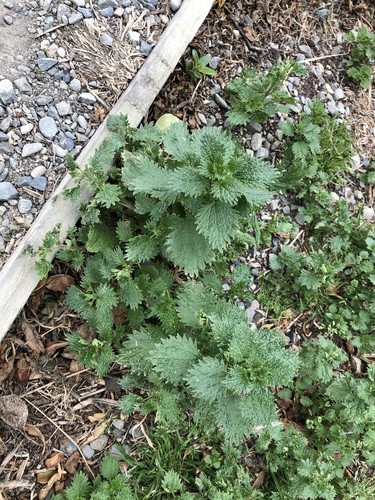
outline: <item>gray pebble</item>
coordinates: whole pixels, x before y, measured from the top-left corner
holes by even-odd
[[[3,132],[0,132],[0,142],[8,142],[9,138],[7,134]]]
[[[256,133],[252,136],[251,143],[251,148],[253,151],[257,151],[261,148],[263,140],[263,138],[261,134],[260,133]]]
[[[77,7],[84,7],[85,5],[85,0],[72,0],[72,3]]]
[[[142,40],[140,46],[140,52],[146,56],[147,56],[151,53],[152,47],[152,45],[147,42],[146,42]]]
[[[4,132],[7,132],[10,126],[12,121],[10,117],[6,117],[8,118],[4,118],[0,123],[0,130]]]
[[[91,10],[87,8],[81,7],[79,7],[78,10],[82,14],[84,18],[92,18],[93,16],[93,14]]]
[[[305,222],[305,218],[303,214],[299,212],[298,212],[295,217],[295,221],[300,225],[303,225]]]
[[[228,104],[227,103],[219,94],[215,93],[214,95],[214,99],[218,105],[224,109],[228,110],[229,108]]]
[[[47,105],[53,101],[52,97],[47,95],[40,95],[35,98],[35,101],[38,106],[43,106]]]
[[[57,10],[57,14],[56,16],[59,23],[64,23],[65,20],[67,24],[67,19],[68,19],[71,13],[71,11],[69,7],[65,4],[59,4]]]
[[[32,86],[31,86],[26,78],[27,77],[20,77],[14,81],[15,86],[17,87],[19,91],[24,93],[28,93],[32,92]]]
[[[7,16],[4,16],[4,22],[8,25],[12,25],[13,23],[13,17],[9,15],[5,15]]]
[[[100,35],[99,40],[102,45],[111,47],[113,43],[114,40],[113,39],[111,36],[105,33],[104,33]]]
[[[117,8],[118,6],[119,5],[117,0],[98,0],[98,5],[99,9],[102,9],[108,7]]]
[[[14,199],[18,196],[18,192],[12,183],[6,181],[0,183],[0,201],[8,201]]]
[[[1,235],[0,238],[0,251],[1,253],[5,251],[5,243]]]
[[[255,314],[260,307],[260,305],[258,301],[257,300],[253,300],[251,303],[251,305],[245,310],[247,317],[248,323],[252,323],[252,322],[254,318]]]
[[[1,182],[5,181],[8,175],[9,169],[7,168],[5,168],[1,171],[0,176],[0,182]]]
[[[118,459],[124,459],[124,456],[116,445],[117,444],[115,444],[111,446],[109,450],[108,450],[111,455]],[[131,447],[128,445],[126,445],[124,446],[127,452],[127,453],[131,453]]]
[[[102,9],[99,12],[102,17],[107,17],[105,18],[113,17],[114,13],[114,11],[113,7],[106,7]]]
[[[79,95],[78,100],[80,102],[87,105],[93,105],[96,101],[97,100],[95,96],[93,94],[86,92]]]
[[[330,13],[329,9],[325,9],[323,8],[315,11],[315,15],[320,18],[323,19],[327,19]]]
[[[66,455],[71,456],[76,450],[77,452],[77,446],[72,441],[68,440],[61,445],[61,451],[65,453]]]
[[[40,70],[45,72],[46,71],[47,71],[56,65],[58,61],[56,59],[52,58],[41,58],[37,60],[37,64]]]
[[[41,151],[43,147],[43,144],[42,144],[38,142],[35,143],[31,143],[25,144],[22,150],[22,157],[24,158],[35,154]]]
[[[11,144],[7,142],[0,142],[0,152],[2,152],[9,155],[13,154],[14,150],[14,146]]]
[[[363,210],[363,219],[366,220],[371,220],[375,218],[375,210],[371,207],[369,207],[365,206]]]
[[[67,154],[67,151],[63,148],[60,146],[56,144],[53,144],[53,154],[60,158],[65,158]]]
[[[12,103],[15,97],[15,93],[14,89],[13,84],[10,80],[6,79],[4,79],[0,81],[0,99],[4,105],[7,105]]]
[[[113,426],[117,429],[119,430],[123,430],[125,425],[125,424],[124,420],[119,419],[115,419],[113,422]]]
[[[59,115],[59,116],[63,117],[72,114],[72,110],[70,105],[69,103],[65,101],[61,101],[61,102],[56,103],[56,108]]]
[[[74,147],[74,142],[71,138],[67,137],[65,137],[59,142],[59,146],[65,150],[67,151],[71,151]]]
[[[269,150],[266,148],[262,147],[258,149],[256,156],[259,158],[268,158],[269,154]]]
[[[86,445],[82,448],[82,452],[86,459],[90,459],[94,456],[95,452],[91,446],[90,445]]]
[[[337,88],[334,92],[334,96],[336,100],[340,100],[345,98],[345,95],[342,89],[341,88]]]
[[[28,199],[22,198],[20,198],[18,202],[18,209],[21,214],[24,214],[29,213],[32,207],[32,201]]]
[[[70,81],[69,86],[74,92],[80,92],[81,90],[81,84],[80,80],[74,78]]]
[[[334,101],[329,101],[327,105],[327,109],[329,113],[334,114],[338,112],[338,109]]]
[[[39,122],[39,129],[42,135],[46,138],[51,140],[54,138],[58,131],[57,125],[52,117],[47,116],[42,118],[41,118]]]
[[[102,451],[105,447],[107,444],[109,438],[108,435],[102,434],[96,439],[90,443],[91,448],[96,451]]]
[[[33,169],[30,174],[30,175],[32,178],[36,178],[44,175],[45,174],[47,169],[46,168],[44,165],[39,165]]]
[[[28,186],[33,177],[29,176],[19,176],[17,180],[17,184],[19,187],[23,187]]]
[[[221,58],[217,56],[213,56],[215,57],[212,57],[208,64],[212,69],[216,70],[220,61]]]
[[[181,6],[182,4],[182,0],[170,0],[169,5],[170,5],[170,9],[174,12],[178,10]]]
[[[74,12],[69,16],[68,21],[68,22],[71,26],[72,25],[76,24],[82,20],[84,16],[83,15],[81,12]]]
[[[87,121],[83,115],[79,115],[77,121],[79,125],[82,129],[86,130],[87,126],[88,126],[88,122]]]
[[[35,189],[40,191],[44,191],[46,189],[47,183],[47,178],[42,176],[34,179],[32,178],[30,182],[29,181],[29,186]]]
[[[258,132],[259,134],[262,130],[262,125],[259,123],[254,121],[250,121],[247,127],[250,132],[253,133],[253,134]]]

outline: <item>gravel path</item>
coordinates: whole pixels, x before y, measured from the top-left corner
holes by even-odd
[[[162,0],[67,0],[63,3],[55,0],[45,0],[20,3],[7,0],[0,7],[0,262],[0,268],[31,224],[65,173],[64,159],[67,154],[77,156],[126,86],[152,50],[169,19],[179,7],[181,2]]]

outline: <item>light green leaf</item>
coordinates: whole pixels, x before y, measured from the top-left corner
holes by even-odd
[[[224,383],[227,372],[227,368],[224,362],[218,359],[206,357],[201,360],[191,369],[189,371],[185,378],[185,379],[193,393],[196,397],[211,403],[220,398],[227,393]]]
[[[217,202],[212,204],[203,206],[195,216],[198,232],[207,238],[212,248],[222,250],[227,246],[236,233],[238,229],[240,217],[237,211],[228,205],[220,202]]]

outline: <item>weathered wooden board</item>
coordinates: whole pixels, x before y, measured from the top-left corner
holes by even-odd
[[[113,108],[110,114],[126,114],[132,126],[138,126],[159,92],[174,69],[184,52],[208,14],[215,0],[184,0],[182,6],[171,21],[164,32],[159,41],[146,61]],[[30,245],[34,248],[39,248],[46,233],[53,230],[57,224],[61,224],[60,235],[61,239],[65,238],[68,228],[75,225],[79,217],[79,204],[73,206],[63,198],[62,194],[65,189],[73,186],[74,182],[68,173],[52,196],[46,203],[27,233],[3,268],[0,273],[0,340],[5,335],[38,283],[38,279],[34,267],[34,258],[25,254],[25,248]],[[104,121],[79,156],[77,160],[79,164],[87,164],[97,148],[107,135],[106,122]],[[91,195],[87,189],[82,194],[80,203],[88,201]]]

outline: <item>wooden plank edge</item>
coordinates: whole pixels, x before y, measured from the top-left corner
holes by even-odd
[[[89,200],[91,196],[90,190],[85,189],[82,193],[79,203],[75,206],[63,198],[62,191],[73,186],[74,182],[70,175],[66,174],[54,193],[46,203],[26,234],[0,272],[0,340],[4,337],[40,280],[35,273],[35,258],[25,253],[25,249],[30,246],[34,248],[40,247],[45,234],[60,224],[60,240],[63,241],[69,228],[75,225],[79,217],[79,205]],[[207,16],[215,0],[184,0],[182,6],[169,23],[154,49],[110,112],[111,115],[126,114],[132,126],[138,126],[182,56],[187,47],[192,40]],[[101,125],[77,158],[77,162],[82,165],[87,164],[97,148],[107,135],[106,119]],[[50,256],[52,261],[54,252]]]

